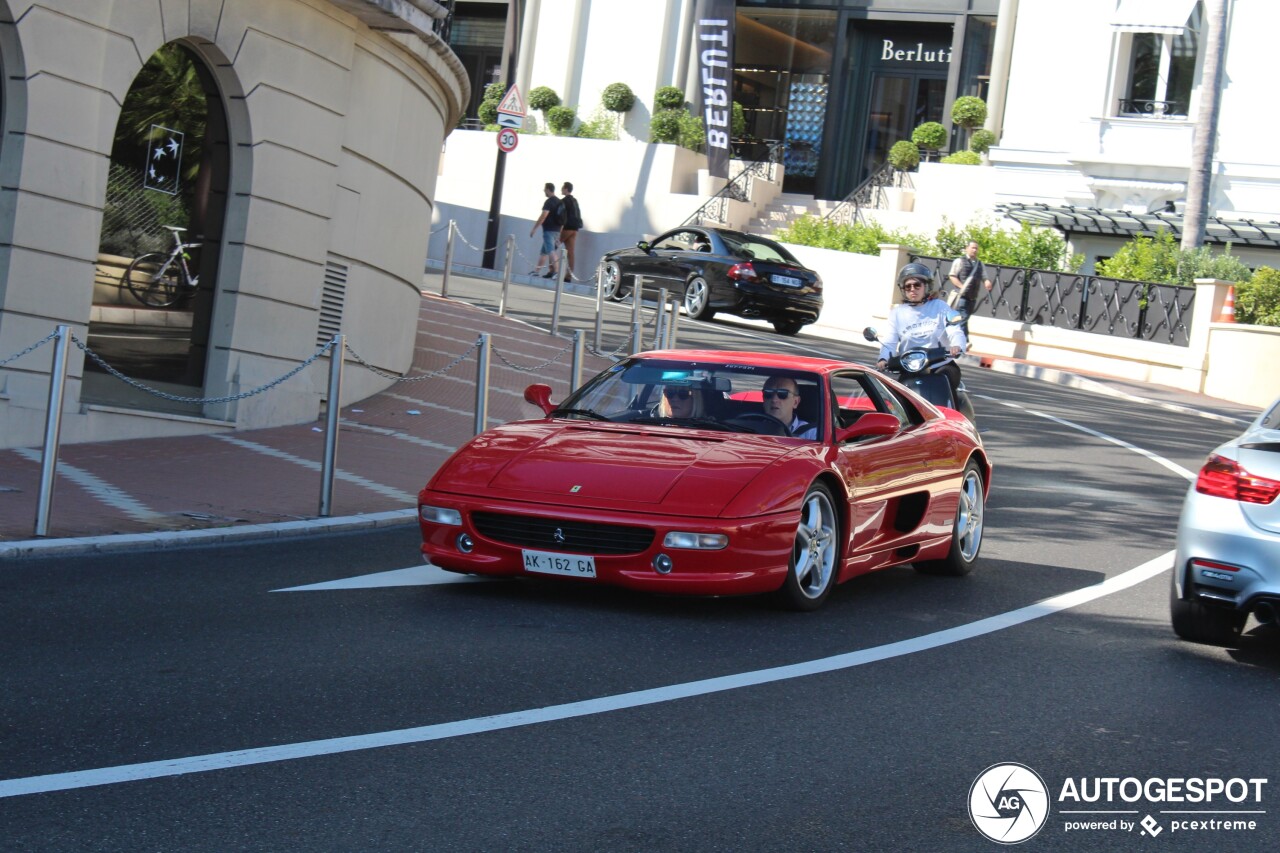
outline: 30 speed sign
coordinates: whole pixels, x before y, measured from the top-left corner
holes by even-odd
[[[514,150],[518,143],[518,134],[514,129],[504,128],[498,132],[497,137],[498,146],[502,152],[510,152]]]

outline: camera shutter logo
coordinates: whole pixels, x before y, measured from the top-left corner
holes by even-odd
[[[1042,778],[1031,768],[1015,763],[1000,763],[987,768],[975,780],[970,790],[968,804],[970,817],[978,831],[990,840],[1004,844],[1016,844],[1032,838],[1046,823],[1049,812],[1049,796],[1047,787]]]

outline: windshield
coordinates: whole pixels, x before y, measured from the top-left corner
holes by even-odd
[[[668,359],[632,358],[605,370],[564,401],[551,415],[625,423],[652,424],[666,427],[748,433],[822,441],[827,431],[824,425],[820,376],[802,371],[772,370],[755,366]]]

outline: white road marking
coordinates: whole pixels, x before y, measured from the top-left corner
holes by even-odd
[[[300,457],[290,453],[255,442],[225,434],[217,434],[209,436],[274,458],[290,462],[315,471],[322,471],[321,463]],[[417,496],[345,471],[336,470],[334,476],[338,479],[361,486],[389,498],[409,504],[416,504]]]
[[[150,762],[0,781],[0,798],[4,798],[242,767],[385,747],[415,744],[624,710],[847,669],[933,649],[1007,629],[1128,589],[1169,569],[1173,556],[1172,550],[1148,562],[1098,584],[1053,597],[1022,608],[930,634],[880,646],[794,664],[516,712],[396,730]]]
[[[805,662],[529,710],[390,731],[174,759],[0,781],[1,798],[189,774],[391,746],[413,744],[623,710],[846,669],[934,649],[1004,630],[1123,591],[1163,573],[1171,567],[1175,552],[1171,551],[1100,583],[967,624],[902,641]],[[1156,454],[1078,424],[1001,401],[993,400],[1129,449],[1186,478],[1193,479],[1195,475]]]
[[[81,468],[59,461],[57,467],[57,472],[83,488],[99,500],[137,521],[165,526],[168,519],[164,514],[155,512],[127,493],[97,476]],[[14,448],[13,452],[37,464],[42,461],[42,452],[28,448]]]
[[[457,449],[457,445],[447,445],[409,434],[402,431],[362,423],[341,418],[340,424],[344,427],[369,432],[407,442],[420,446],[445,451],[451,453]]]
[[[454,583],[487,582],[490,578],[453,573],[428,564],[319,583],[272,590],[274,592],[321,591],[389,587],[437,585]]]

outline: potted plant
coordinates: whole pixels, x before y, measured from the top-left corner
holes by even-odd
[[[925,122],[913,130],[911,141],[931,154],[935,153],[946,145],[947,137],[946,129],[940,122]]]
[[[910,171],[918,166],[920,159],[919,147],[913,141],[902,140],[893,144],[888,153],[888,161],[896,169],[903,171]]]

